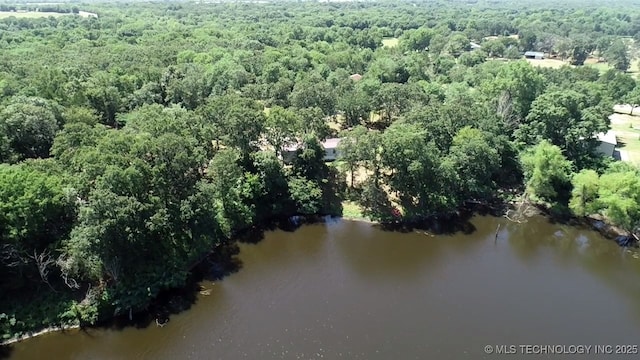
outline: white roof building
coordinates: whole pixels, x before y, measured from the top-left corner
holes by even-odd
[[[610,130],[606,133],[600,132],[596,136],[600,143],[597,150],[599,152],[606,156],[614,156],[615,148],[617,145],[617,141],[616,136],[614,131]]]
[[[332,161],[337,159],[340,155],[338,149],[339,144],[341,140],[340,138],[329,138],[324,141],[321,144],[325,150],[324,161]],[[300,143],[296,143],[284,147],[282,154],[282,159],[287,163],[292,162],[296,152],[300,148],[301,144]]]

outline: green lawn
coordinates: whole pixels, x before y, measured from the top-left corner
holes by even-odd
[[[597,63],[585,64],[585,66],[588,66],[596,69],[602,74],[611,69],[611,67],[608,63],[604,62],[599,62],[601,63]]]
[[[632,60],[630,67],[627,72],[627,73],[631,75],[632,77],[637,78],[640,73],[640,60],[634,60],[633,62]],[[585,64],[585,66],[589,66],[597,69],[600,71],[601,75],[612,68],[612,66],[605,62],[600,62],[598,63],[593,63]]]
[[[630,162],[637,164],[640,164],[640,129],[640,117],[618,114],[612,115],[611,128],[614,132],[615,131],[619,149],[627,152]]]
[[[566,65],[573,67],[575,65],[570,65],[570,61],[564,61],[556,59],[545,59],[541,60],[529,59],[525,60],[534,66],[541,67],[559,68]],[[596,69],[602,74],[611,69],[611,65],[605,62],[588,62],[583,66],[588,66]],[[631,62],[630,68],[628,69],[627,73],[633,77],[637,79],[640,74],[640,59]]]
[[[13,17],[20,18],[37,18],[53,16],[56,17],[67,15],[72,15],[69,13],[43,12],[14,12],[0,11],[0,19],[5,18]]]
[[[397,46],[399,41],[398,38],[387,38],[382,40],[383,47],[392,48]]]
[[[368,218],[363,215],[360,206],[355,203],[348,201],[344,201],[343,203],[342,201],[343,212],[342,216],[345,218],[349,219],[353,219],[368,220]]]
[[[542,60],[534,59],[524,59],[529,63],[534,66],[541,67],[555,68],[559,68],[566,65],[569,65],[569,63],[565,61],[554,59],[540,59]]]

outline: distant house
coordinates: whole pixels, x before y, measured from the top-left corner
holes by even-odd
[[[325,151],[323,159],[325,161],[333,161],[337,159],[340,155],[338,148],[341,138],[329,138],[322,142],[321,144]],[[284,148],[281,154],[281,158],[285,163],[290,164],[293,162],[301,146],[298,142],[298,144],[289,145]]]
[[[481,45],[474,42],[470,42],[470,47],[471,51],[473,51],[481,49],[482,47]]]
[[[617,141],[616,137],[615,132],[611,131],[611,130],[606,133],[598,133],[596,136],[600,143],[597,149],[598,152],[606,156],[614,156],[615,147],[617,146]]]
[[[535,59],[540,60],[544,59],[544,53],[542,52],[528,51],[523,55],[528,59]]]
[[[341,138],[330,138],[325,140],[322,144],[323,148],[325,149],[325,153],[324,160],[327,161],[333,161],[337,159],[339,155],[338,146],[340,142]]]
[[[359,74],[355,73],[357,74],[353,74],[348,77],[352,80],[357,82],[361,80],[363,76]]]

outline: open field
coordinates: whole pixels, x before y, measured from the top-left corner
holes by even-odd
[[[544,59],[540,60],[534,59],[527,59],[525,60],[534,66],[542,67],[555,68],[559,68],[565,65],[569,65],[569,62],[555,59]]]
[[[495,40],[497,40],[504,36],[488,36],[483,38],[484,41]],[[512,38],[516,40],[519,40],[519,35],[517,34],[513,34],[515,35],[510,35],[506,37]]]
[[[544,59],[540,60],[532,59],[524,59],[533,66],[549,68],[559,68],[565,65],[573,67],[568,60],[563,61],[556,59]],[[611,65],[605,62],[599,62],[595,59],[587,59],[584,66],[587,66],[595,68],[602,74],[611,69]],[[629,70],[626,72],[634,78],[638,79],[640,74],[640,59],[637,59],[633,61],[632,60]]]
[[[613,110],[614,108],[614,113],[628,115],[633,115],[635,116],[640,114],[640,107],[634,107],[633,110],[633,114],[631,114],[632,109],[631,105],[625,104],[616,104],[618,105],[614,105]],[[617,122],[620,119],[616,119]]]
[[[612,68],[608,63],[604,62],[599,62],[598,59],[592,58],[590,58],[585,61],[585,66],[588,66],[596,69],[602,74],[611,69]]]
[[[610,127],[616,134],[616,138],[618,142],[617,148],[627,153],[629,161],[636,164],[640,164],[640,117],[621,114],[614,114],[610,116],[611,123]]]
[[[632,60],[629,70],[627,72],[632,76],[637,79],[640,74],[640,59],[634,59],[636,60]]]
[[[397,46],[399,42],[399,39],[397,38],[387,38],[382,40],[383,47],[392,48]]]
[[[585,66],[593,67],[599,70],[601,74],[613,68],[608,63],[604,62],[594,62],[595,59],[589,59],[585,62]],[[640,59],[632,60],[630,67],[627,71],[628,74],[637,79],[640,74]]]
[[[20,18],[38,18],[47,17],[51,16],[56,17],[68,15],[73,15],[70,13],[44,12],[16,12],[0,11],[0,19],[5,18],[13,17]]]

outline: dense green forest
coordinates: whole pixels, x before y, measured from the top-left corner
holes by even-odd
[[[597,133],[607,131],[613,103],[640,104],[640,92],[632,66],[640,37],[640,8],[629,1],[603,7],[589,2],[477,1],[393,1],[338,3],[295,2],[253,3],[74,3],[45,6],[6,2],[0,5],[0,330],[5,339],[43,327],[64,324],[89,324],[111,316],[144,310],[162,290],[183,286],[193,265],[243,229],[294,215],[341,214],[343,201],[355,203],[370,220],[417,222],[454,213],[467,202],[510,201],[540,204],[558,214],[599,215],[633,235],[640,225],[640,171],[634,164],[615,162],[597,152]],[[522,58],[524,51],[540,51],[567,64],[557,68],[535,66]],[[322,140],[341,136],[340,160],[325,164]],[[283,162],[281,152],[294,144],[300,144],[292,162]],[[78,11],[94,12],[98,17],[79,17]],[[588,66],[589,59],[596,59],[607,67]],[[40,17],[36,10],[60,15]]]

